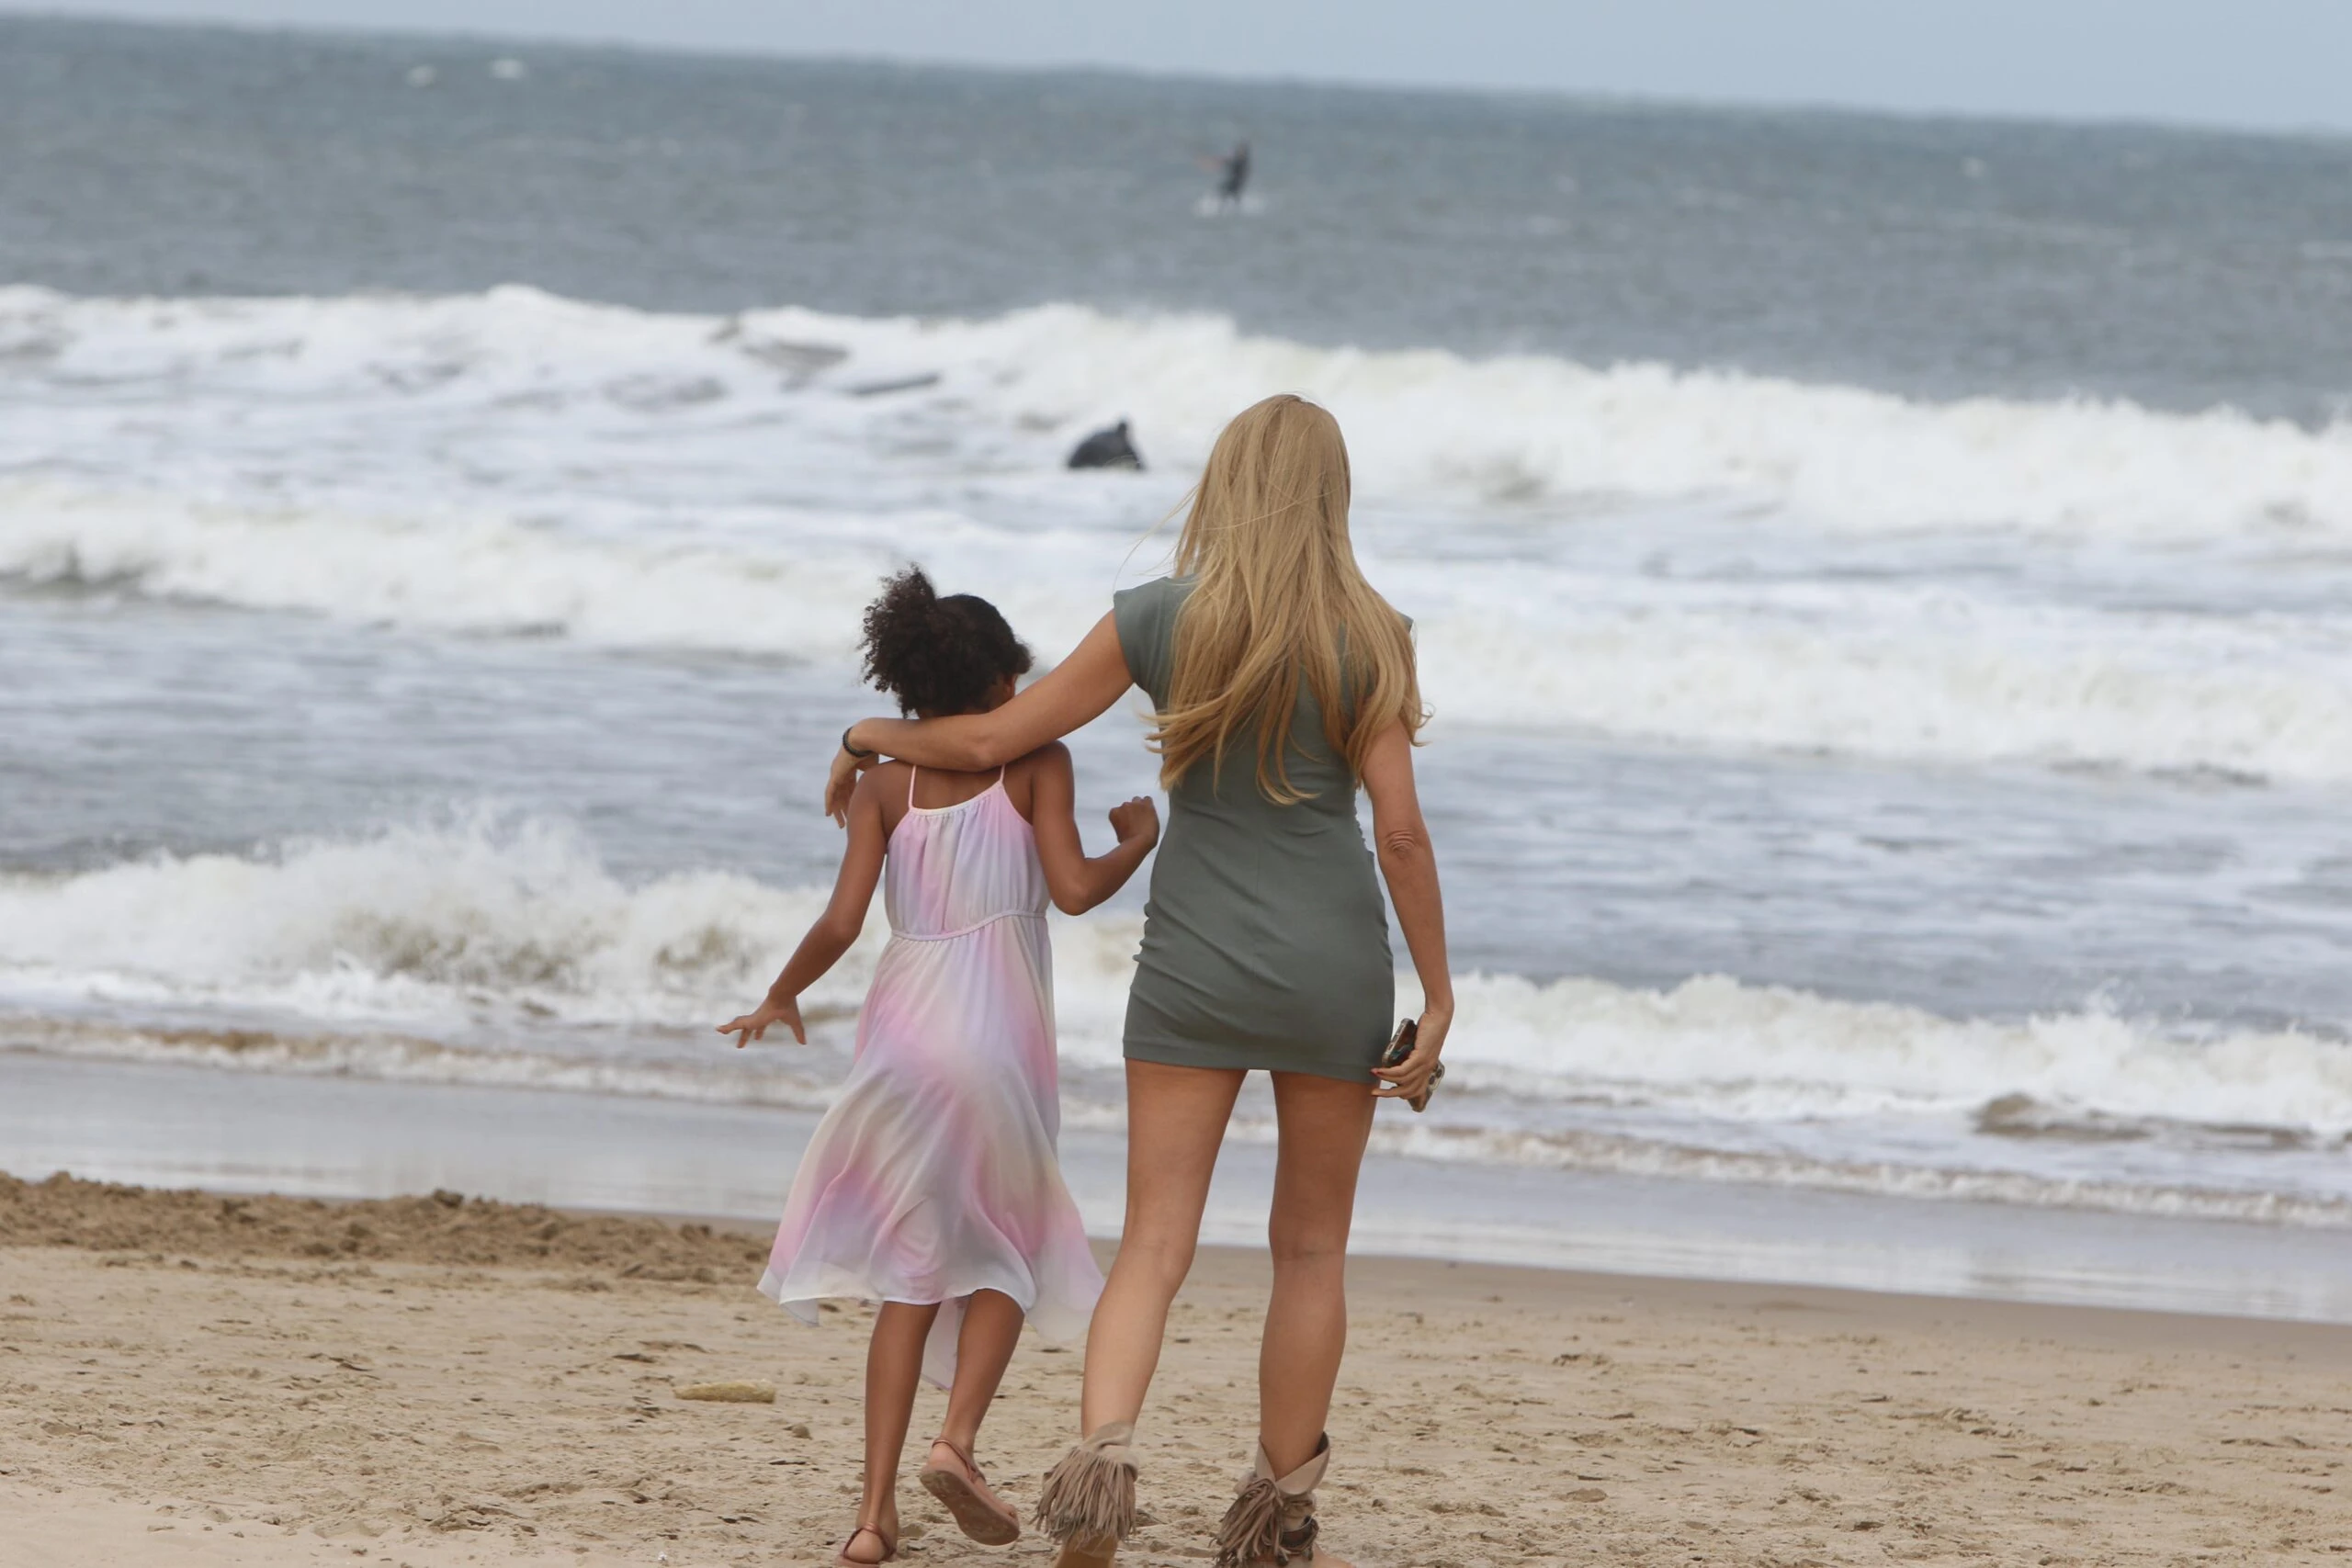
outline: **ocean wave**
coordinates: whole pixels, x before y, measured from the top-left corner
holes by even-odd
[[[1967,527],[2148,537],[2213,538],[2267,533],[2285,539],[2352,531],[2352,423],[2313,431],[2224,409],[2175,415],[2117,401],[1914,400],[1864,389],[1649,364],[1593,367],[1536,355],[1474,360],[1441,351],[1384,352],[1321,348],[1242,333],[1222,318],[1124,319],[1073,306],[1049,306],[984,323],[935,327],[947,355],[967,344],[993,370],[1005,412],[1065,432],[1117,410],[1148,423],[1180,464],[1196,463],[1231,412],[1273,389],[1296,389],[1328,404],[1348,428],[1363,495],[1453,495],[1487,502],[1713,499],[1839,528],[1882,531]]]
[[[1416,621],[1425,688],[1442,716],[1511,728],[1536,722],[1613,737],[1959,765],[2008,762],[2327,784],[2352,782],[2352,649],[2340,628],[2312,617],[2236,618],[2183,612],[2114,612],[2000,604],[1960,594],[1815,584],[1724,594],[1645,595],[1590,581],[1580,584],[1504,585]]]
[[[2185,1033],[2093,1007],[2015,1020],[1950,1019],[1905,1006],[1826,998],[1802,990],[1703,975],[1656,991],[1580,977],[1541,983],[1506,975],[1476,978],[1475,1043],[1461,1055],[1463,1087],[1676,1108],[1756,1123],[1890,1115],[1984,1118],[1984,1108],[2029,1101],[2050,1125],[2080,1125],[2094,1118],[2268,1128],[2324,1140],[2352,1135],[2352,1043],[2296,1031]]]
[[[1432,562],[1409,567],[1426,690],[1443,719],[1660,740],[1965,764],[2004,761],[2218,773],[2283,782],[2352,782],[2352,649],[2320,620],[2018,605],[1883,584],[1665,585],[1581,574],[1543,565]],[[0,581],[107,589],[433,630],[557,635],[607,647],[740,649],[851,670],[861,603],[902,555],[916,552],[950,581],[985,583],[1039,647],[1070,644],[1102,610],[1116,548],[1046,530],[1019,535],[941,521],[778,518],[772,538],[571,534],[489,516],[412,518],[289,504],[268,508],[21,482],[0,488]],[[1071,560],[1100,558],[1102,570],[1073,570]]]
[[[1319,348],[1239,334],[1228,322],[1046,306],[976,322],[854,318],[782,309],[722,319],[584,304],[520,288],[434,299],[83,300],[21,287],[0,295],[0,577],[441,631],[552,635],[619,649],[730,648],[854,670],[856,610],[880,575],[910,556],[997,599],[1041,649],[1069,646],[1098,615],[1121,564],[1147,567],[1137,538],[1235,406],[1280,386],[1324,395],[1351,426],[1362,496],[1390,520],[1365,527],[1365,557],[1417,617],[1427,689],[1442,717],[1661,741],[1962,764],[2005,761],[2211,773],[2333,784],[2352,781],[2352,653],[2337,615],[2290,594],[2260,613],[2215,613],[2187,581],[2213,558],[2306,558],[2352,542],[2352,430],[2062,403],[1917,404],[1863,390],[1657,368]],[[1813,536],[1951,527],[2023,531],[1996,547],[2059,560],[2090,536],[2158,543],[2131,556],[2154,586],[2111,605],[1962,572],[1898,576],[1839,570]],[[1670,539],[1691,496],[1737,517],[1707,525],[1792,558],[1792,574],[1660,575],[1593,566],[1571,537],[1599,517],[1623,536]],[[1137,420],[1156,472],[1070,476],[1057,465],[1074,434],[1115,413]],[[1476,522],[1470,548],[1430,518]]]
[[[0,288],[0,355],[17,382],[81,393],[164,384],[182,397],[390,407],[437,401],[500,413],[560,407],[574,421],[645,425],[684,409],[773,407],[783,398],[831,436],[899,432],[910,407],[952,411],[940,428],[975,468],[1053,465],[1075,433],[1107,417],[1131,416],[1164,467],[1197,465],[1224,419],[1271,390],[1295,389],[1327,401],[1349,427],[1363,496],[1433,495],[1506,504],[1541,499],[1716,498],[1843,529],[1897,530],[1954,526],[2199,538],[2336,536],[2352,531],[2352,425],[2309,430],[2223,409],[2176,415],[2109,400],[1921,402],[1864,389],[1645,364],[1595,367],[1536,355],[1473,359],[1437,350],[1373,352],[1249,335],[1220,317],[1121,315],[1060,303],[977,321],[847,317],[785,308],[724,319],[580,303],[519,287],[442,299],[109,299]]]
[[[111,1002],[277,1008],[328,1021],[450,1025],[516,1019],[562,1025],[673,1024],[757,996],[791,941],[823,907],[820,891],[775,889],[726,872],[679,874],[630,888],[611,876],[575,834],[534,819],[507,823],[485,817],[443,826],[399,827],[356,840],[295,842],[252,855],[159,856],[62,877],[0,877],[0,977],[18,991]],[[853,1007],[882,942],[877,921],[814,1002]]]
[[[627,886],[572,833],[526,819],[404,827],[361,840],[298,843],[256,855],[162,856],[67,876],[0,876],[0,1000],[18,1013],[153,1015],[231,1011],[309,1021],[300,1033],[429,1038],[470,1050],[555,1051],[564,1031],[605,1031],[598,1052],[651,1059],[626,1038],[636,1030],[669,1053],[754,1000],[827,897],[821,889],[779,889],[735,874],[701,871]],[[1849,1001],[1709,976],[1658,991],[1579,977],[1550,982],[1489,974],[1459,981],[1461,1021],[1449,1049],[1454,1093],[1510,1104],[1580,1104],[1756,1126],[1838,1122],[1928,1121],[2007,1138],[2108,1120],[2269,1129],[2291,1142],[2352,1135],[2352,1043],[2296,1032],[2223,1032],[2201,1038],[2093,1009],[2020,1020],[1948,1019],[1902,1005]],[[1140,920],[1129,914],[1055,919],[1057,997],[1064,1060],[1078,1068],[1114,1067]],[[876,918],[848,958],[805,998],[820,1040],[842,1045],[887,931]]]
[[[687,872],[629,886],[610,874],[577,833],[538,819],[478,815],[446,823],[396,827],[356,840],[296,841],[251,854],[162,855],[67,876],[0,875],[0,994],[47,1004],[245,1010],[351,1027],[389,1026],[463,1035],[512,1029],[704,1029],[752,1005],[830,896],[821,888],[779,889],[730,872]],[[1071,924],[1059,942],[1065,1054],[1113,1061],[1138,922],[1105,917]],[[877,915],[848,954],[804,999],[817,1026],[843,1040],[888,934]]]
[[[634,648],[735,649],[814,660],[843,659],[857,638],[857,609],[895,558],[886,551],[832,553],[711,542],[575,536],[490,515],[407,517],[304,505],[260,507],[32,483],[0,488],[0,576],[40,586],[129,590],[157,598],[324,614],[365,624],[492,634],[558,634],[593,644]]]

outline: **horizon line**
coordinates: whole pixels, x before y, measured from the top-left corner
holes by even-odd
[[[1641,90],[1555,85],[1421,82],[1368,76],[1311,76],[1285,71],[1228,72],[1075,60],[1012,62],[906,55],[791,51],[772,46],[659,41],[619,36],[529,34],[499,29],[210,17],[66,11],[0,2],[0,25],[14,20],[102,29],[206,32],[387,43],[428,42],[488,44],[705,61],[867,67],[1000,76],[1102,76],[1224,86],[1294,86],[1323,91],[1543,102],[1578,107],[1795,118],[1832,118],[2091,131],[2143,131],[2282,141],[2352,141],[2352,124],[2269,124],[2188,117],[2167,118],[2141,114],[2007,110],[1792,98],[1699,97]]]

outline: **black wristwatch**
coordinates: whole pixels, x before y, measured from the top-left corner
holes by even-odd
[[[854,727],[854,723],[843,730],[841,740],[842,749],[854,760],[864,761],[877,756],[877,752],[858,748],[850,740],[850,733]]]

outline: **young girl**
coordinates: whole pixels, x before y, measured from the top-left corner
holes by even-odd
[[[865,1487],[856,1524],[836,1560],[857,1568],[895,1558],[899,1529],[895,1482],[920,1374],[949,1387],[946,1416],[920,1477],[974,1540],[1005,1545],[1020,1535],[1018,1515],[992,1493],[972,1458],[975,1439],[1027,1314],[1049,1338],[1080,1334],[1102,1283],[1057,1163],[1057,1075],[1046,901],[1072,915],[1095,906],[1127,881],[1158,840],[1153,802],[1136,798],[1110,811],[1117,848],[1087,859],[1073,816],[1073,776],[1067,749],[1056,742],[989,773],[942,773],[892,761],[867,772],[842,814],[849,838],[832,898],[756,1010],[719,1026],[741,1046],[780,1021],[806,1043],[797,999],[857,939],[879,879],[892,931],[860,1015],[854,1066],[838,1100],[816,1130],[795,1180],[762,1291],[811,1324],[819,1298],[850,1296],[880,1301],[866,1364]],[[924,574],[911,568],[892,579],[865,615],[865,673],[906,711],[924,717],[985,712],[1008,701],[1032,657],[992,604],[971,595],[937,596]]]

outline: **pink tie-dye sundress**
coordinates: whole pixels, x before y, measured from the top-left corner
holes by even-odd
[[[1062,1340],[1081,1335],[1102,1283],[1057,1163],[1058,1090],[1046,889],[1032,829],[1006,795],[1001,777],[984,793],[954,806],[927,809],[910,806],[888,843],[883,888],[891,933],[860,1015],[854,1063],[836,1101],[821,1121],[797,1169],[761,1291],[807,1322],[817,1322],[817,1302],[829,1296],[944,1304],[926,1346],[925,1376],[949,1382],[965,1302],[977,1290],[997,1290],[1020,1303],[1042,1336]]]

